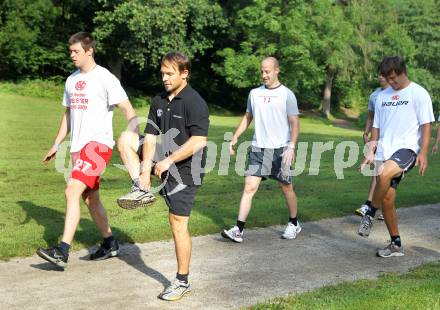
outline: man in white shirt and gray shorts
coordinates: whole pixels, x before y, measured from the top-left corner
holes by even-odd
[[[248,168],[245,173],[245,186],[241,200],[239,213],[236,225],[230,229],[222,231],[223,237],[239,243],[243,242],[243,231],[247,217],[250,211],[252,199],[258,188],[261,181],[267,178],[271,178],[276,180],[284,195],[289,209],[289,221],[282,237],[286,239],[295,239],[301,228],[297,220],[297,198],[293,188],[290,167],[295,157],[295,147],[299,133],[299,122],[297,102],[294,93],[279,82],[278,77],[280,70],[278,60],[273,57],[266,57],[261,64],[261,74],[263,85],[250,91],[246,112],[234,134],[230,146],[230,153],[234,155],[234,149],[239,137],[248,127],[253,119],[255,130],[251,147],[248,157]]]

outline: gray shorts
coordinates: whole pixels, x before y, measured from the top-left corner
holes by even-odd
[[[392,179],[391,182],[390,186],[395,189],[396,189],[400,182],[403,178],[405,173],[406,172],[410,171],[414,166],[416,161],[417,156],[415,152],[410,149],[398,149],[388,160],[394,161],[403,171],[401,175]]]
[[[291,165],[286,165],[282,163],[282,154],[285,148],[285,147],[275,149],[263,148],[259,148],[252,145],[249,150],[248,157],[247,167],[245,172],[245,176],[255,176],[260,177],[264,180],[271,178],[285,184],[292,184],[292,178],[290,169]]]

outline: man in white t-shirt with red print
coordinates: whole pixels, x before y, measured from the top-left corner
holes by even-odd
[[[372,205],[363,217],[358,232],[360,236],[368,237],[373,224],[373,219],[378,208],[382,208],[384,219],[391,237],[391,243],[383,249],[378,251],[377,255],[384,258],[404,255],[397,220],[395,205],[396,189],[405,173],[415,166],[419,166],[419,175],[423,175],[428,166],[427,158],[431,132],[431,124],[434,120],[433,109],[431,99],[428,93],[424,88],[408,79],[404,60],[397,56],[392,57],[385,57],[380,66],[380,72],[387,80],[390,87],[379,93],[376,100],[375,113],[368,154],[362,164],[361,169],[375,161],[384,162],[379,169],[376,186],[373,195]]]
[[[276,180],[284,195],[289,212],[289,221],[281,238],[294,240],[301,231],[301,227],[297,219],[297,198],[293,188],[290,167],[295,157],[295,147],[299,133],[299,114],[296,97],[291,90],[281,84],[278,78],[280,70],[278,60],[273,57],[266,57],[261,64],[261,74],[263,85],[251,90],[248,99],[247,109],[232,138],[230,145],[230,153],[234,154],[233,148],[241,135],[254,120],[254,134],[252,144],[248,156],[248,168],[245,173],[245,182],[244,189],[240,203],[239,212],[236,224],[231,228],[220,233],[223,237],[238,243],[243,242],[243,233],[246,220],[251,208],[252,200],[262,180],[269,178]]]
[[[59,245],[45,249],[40,247],[36,253],[44,259],[62,268],[66,267],[71,243],[80,220],[80,199],[82,198],[89,209],[91,215],[104,239],[98,250],[90,255],[91,260],[105,259],[117,255],[119,251],[119,246],[112,233],[105,210],[99,196],[99,188],[100,176],[104,171],[111,158],[114,144],[112,126],[113,110],[115,106],[119,107],[131,125],[132,130],[138,132],[135,112],[130,103],[125,92],[117,78],[106,69],[96,64],[94,58],[94,53],[96,44],[94,38],[88,33],[80,32],[73,35],[69,40],[70,57],[78,70],[68,77],[65,86],[63,104],[66,108],[54,144],[47,153],[43,161],[47,163],[56,155],[59,145],[70,131],[72,169],[71,176],[65,191],[65,195],[67,204],[63,236]]]

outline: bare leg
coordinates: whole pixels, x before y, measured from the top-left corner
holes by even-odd
[[[90,214],[94,221],[103,238],[106,238],[112,235],[112,232],[108,222],[108,219],[106,213],[99,196],[99,190],[89,190],[84,192],[82,196],[84,201],[88,207]]]
[[[372,176],[371,179],[368,195],[368,200],[371,201],[372,201],[373,197],[374,190],[376,185],[376,177],[374,176]]]
[[[245,177],[245,185],[240,204],[238,219],[240,221],[241,221],[245,222],[250,211],[251,207],[252,199],[255,194],[257,191],[262,178],[260,177],[252,176],[249,176]]]
[[[390,236],[395,236],[399,235],[399,233],[397,221],[397,215],[395,207],[395,203],[396,191],[395,189],[390,187],[385,197],[383,202],[383,206],[382,210],[387,227],[390,234]]]
[[[68,184],[65,190],[66,206],[66,210],[64,230],[62,238],[62,241],[68,244],[72,243],[76,230],[80,220],[80,198],[83,192],[86,190],[87,186],[80,181],[75,179],[71,179]]]
[[[189,216],[180,216],[169,213],[169,220],[172,230],[175,245],[175,249],[178,267],[178,274],[189,274],[189,269],[191,256],[192,244],[191,237],[188,228]]]
[[[289,214],[291,218],[295,218],[297,215],[297,198],[293,188],[293,184],[286,184],[279,182],[278,184],[281,189],[282,190],[288,206],[289,212]]]
[[[373,194],[372,205],[376,208],[381,208],[386,195],[390,187],[390,183],[392,179],[400,175],[403,171],[393,160],[389,160],[384,163],[384,167],[382,173],[379,175],[377,177],[375,189]]]
[[[139,178],[140,172],[140,160],[137,152],[139,145],[139,137],[135,132],[128,131],[123,132],[118,140],[117,145],[120,155],[122,161],[127,169],[132,180]]]

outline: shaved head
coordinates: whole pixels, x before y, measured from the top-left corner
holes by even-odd
[[[279,69],[279,64],[278,60],[274,57],[268,57],[264,58],[261,64],[261,77],[264,85],[268,88],[272,88],[278,86],[280,83],[278,79]]]
[[[263,59],[262,64],[262,65],[266,64],[267,65],[273,65],[274,68],[279,69],[279,64],[278,60],[274,57],[267,57]]]

